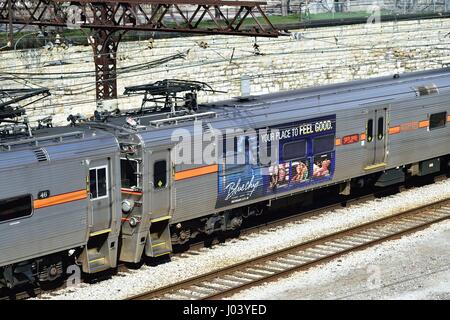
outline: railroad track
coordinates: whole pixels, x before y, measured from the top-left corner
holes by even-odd
[[[33,297],[37,297],[38,295],[42,293],[42,291],[40,288],[30,287],[25,290],[20,291],[16,292],[8,292],[10,293],[4,295],[0,295],[0,300],[25,300]]]
[[[272,281],[280,277],[285,276],[293,272],[303,270],[350,252],[368,247],[419,230],[437,222],[450,218],[450,198],[417,208],[395,214],[303,243],[258,257],[196,277],[192,278],[152,291],[128,298],[131,300],[172,299],[189,299],[193,300],[216,299],[222,298],[268,281]]]
[[[240,233],[240,237],[248,235],[266,229],[272,228],[292,222],[301,221],[301,220],[319,216],[328,212],[342,207],[341,203],[338,202],[331,204],[294,214],[290,214],[284,217],[265,221],[265,222],[243,228]],[[59,289],[59,288],[52,290],[44,291],[37,287],[31,288],[31,287],[26,290],[11,292],[5,295],[0,295],[0,300],[25,300],[34,297],[38,297],[43,293],[48,294]],[[201,242],[192,243],[189,247],[188,251],[176,253],[175,256],[182,258],[200,254],[200,250],[204,247],[204,241],[199,241]],[[371,200],[374,198],[373,194],[366,194],[347,199],[346,202],[347,206],[356,204]],[[117,269],[121,272],[127,272],[128,268],[125,264],[120,263]]]
[[[246,236],[266,230],[268,230],[291,223],[296,223],[310,219],[316,219],[334,210],[341,209],[343,206],[341,202],[335,202],[327,205],[314,208],[296,213],[292,213],[280,218],[270,218],[263,222],[254,223],[241,229],[239,235],[240,238]],[[345,201],[345,206],[349,207],[370,201],[371,200],[375,199],[374,194],[365,194],[367,195],[362,195],[349,199]],[[205,247],[203,239],[202,241],[192,243],[187,251],[178,253],[178,256],[183,257],[183,255],[188,256],[193,255],[191,254],[197,255],[199,250]],[[214,243],[219,243],[220,241]]]
[[[285,225],[292,222],[294,223],[302,221],[306,221],[309,219],[319,218],[321,215],[325,215],[331,211],[342,208],[343,207],[342,202],[338,201],[333,202],[333,203],[303,211],[298,213],[291,213],[281,218],[270,218],[264,222],[259,222],[243,228],[240,232],[239,237],[241,237],[267,229],[271,229],[276,227]],[[368,193],[355,196],[344,200],[346,207],[357,205],[372,200],[376,198],[374,193]],[[181,257],[184,256],[196,255],[198,254],[198,250],[204,248],[204,241],[203,241],[191,243],[188,251],[176,253]],[[443,181],[448,178],[444,175],[435,176],[435,182]],[[408,189],[404,186],[400,186],[398,192],[402,192]]]
[[[292,222],[296,223],[297,222],[317,218],[324,214],[336,209],[342,208],[342,203],[336,202],[327,205],[300,212],[301,213],[291,213],[281,218],[269,219],[263,222],[258,222],[256,225],[252,224],[242,229],[239,236],[241,237],[267,229],[271,229]],[[20,291],[16,293],[10,293],[6,295],[0,295],[0,300],[8,300],[12,299],[17,300],[24,300],[33,297],[38,297],[43,293],[48,294],[59,289],[45,291],[45,292],[37,288],[33,288],[26,291]],[[186,251],[175,253],[175,256],[182,258],[200,254],[201,249],[204,248],[204,242],[203,241],[191,243],[188,251]],[[356,205],[376,198],[372,192],[367,194],[362,194],[345,200],[346,206]],[[118,268],[119,272],[128,272],[128,267],[124,264],[120,264]],[[446,179],[445,175],[435,176],[435,182],[441,181]],[[399,191],[401,192],[405,190],[405,186],[401,186]]]

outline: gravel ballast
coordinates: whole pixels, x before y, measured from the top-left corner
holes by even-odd
[[[305,271],[297,272],[286,278],[240,292],[228,298],[245,300],[250,299],[261,300],[284,299],[288,300],[299,299],[431,299],[450,300],[450,256],[447,251],[450,246],[450,221],[445,221],[433,225],[423,230],[399,239],[388,241],[361,251],[353,252],[342,256],[329,262]]]
[[[221,268],[258,256],[353,226],[423,205],[450,197],[450,178],[427,186],[408,190],[399,194],[336,210],[320,215],[248,235],[210,248],[204,248],[196,252],[173,257],[171,262],[154,267],[144,266],[138,270],[131,270],[127,272],[122,272],[110,279],[94,284],[87,284],[83,283],[75,287],[64,288],[51,293],[45,293],[40,296],[41,299],[86,299],[90,300],[103,299],[122,299],[154,289],[188,278]]]

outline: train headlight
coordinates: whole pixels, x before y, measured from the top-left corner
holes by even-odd
[[[122,201],[122,211],[124,214],[128,214],[133,210],[134,206],[134,201],[132,200],[127,199]]]
[[[134,228],[135,227],[136,227],[139,222],[140,222],[138,218],[134,217],[131,217],[129,220],[129,222],[130,226]]]

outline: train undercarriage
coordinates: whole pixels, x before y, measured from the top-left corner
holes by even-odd
[[[311,207],[317,198],[323,202],[323,193],[336,199],[330,201],[339,201],[344,204],[351,195],[365,190],[381,196],[389,192],[395,192],[401,184],[407,187],[434,182],[434,176],[441,174],[450,175],[450,154],[399,167],[385,171],[354,178],[347,181],[315,190],[294,195],[288,195],[276,199],[257,203],[252,205],[214,214],[210,216],[171,225],[172,244],[188,248],[186,244],[197,238],[206,237],[205,243],[211,243],[211,237],[217,236],[239,230],[247,219],[273,213],[283,208],[294,207],[297,211],[303,208]]]
[[[445,174],[450,178],[450,154],[377,173],[355,178],[350,180],[315,190],[294,195],[290,195],[219,213],[205,217],[172,225],[170,231],[175,251],[183,251],[188,249],[190,244],[201,239],[208,245],[216,238],[223,239],[228,236],[236,236],[247,221],[261,217],[274,217],[273,213],[278,213],[282,210],[289,213],[289,209],[295,210],[308,209],[320,202],[320,207],[328,203],[339,201],[343,204],[353,195],[364,192],[373,193],[396,189],[402,185],[406,187],[432,183],[437,175]],[[47,256],[0,267],[0,289],[7,290],[27,285],[39,286],[44,289],[59,285],[77,270],[69,270],[71,265],[76,265],[77,258],[84,248],[79,248],[69,251],[64,251]]]

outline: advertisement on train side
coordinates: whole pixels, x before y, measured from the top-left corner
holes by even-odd
[[[255,136],[238,136],[232,150],[223,150],[227,157],[223,164],[219,164],[218,181],[218,198],[216,204],[216,208],[222,207],[270,195],[307,187],[307,186],[332,179],[335,165],[335,148],[336,116],[332,115],[258,129]],[[236,163],[237,158],[243,159],[242,163]],[[229,157],[230,153],[237,157]]]

